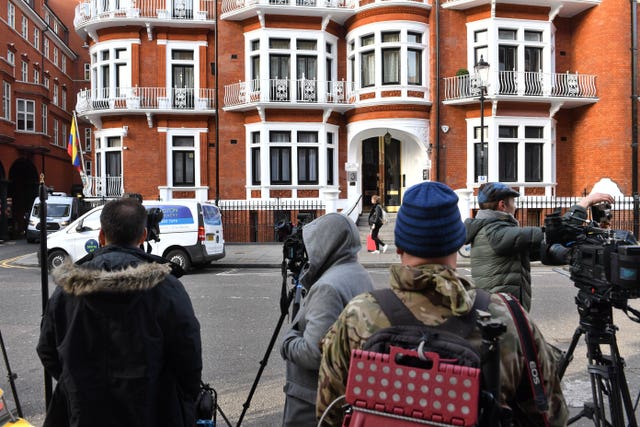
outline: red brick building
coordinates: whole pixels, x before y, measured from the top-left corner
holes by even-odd
[[[368,203],[371,194],[380,194],[389,211],[398,207],[406,188],[425,179],[444,181],[455,189],[474,190],[483,179],[507,182],[525,195],[581,195],[601,179],[610,178],[625,195],[632,195],[638,180],[632,174],[637,156],[631,147],[637,137],[637,94],[632,92],[637,77],[632,59],[632,43],[638,41],[629,1],[537,0],[526,5],[510,0],[450,0],[437,3],[425,0],[84,0],[76,6],[73,27],[88,45],[90,81],[83,82],[75,107],[79,115],[93,125],[90,181],[92,194],[117,195],[125,191],[140,193],[146,198],[186,198],[227,200],[306,199],[324,201],[330,211]],[[482,60],[489,65],[486,82],[473,67]]]
[[[76,33],[72,25],[74,10],[70,2],[62,0],[29,0],[9,0],[0,3],[0,29],[2,36],[0,46],[0,78],[2,86],[2,102],[0,106],[0,205],[11,209],[2,209],[0,216],[0,240],[8,238],[9,228],[15,236],[24,231],[26,225],[24,215],[30,208],[37,194],[41,173],[45,178],[45,183],[56,191],[70,193],[81,181],[77,170],[73,168],[66,150],[68,142],[72,112],[75,108],[77,88],[84,83],[83,67],[88,61],[88,56],[82,47],[83,41]],[[83,144],[90,148],[91,128],[81,122],[79,131]]]

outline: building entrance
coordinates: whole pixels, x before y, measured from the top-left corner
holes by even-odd
[[[388,212],[397,212],[401,202],[401,179],[400,156],[401,142],[388,136],[370,138],[363,141],[362,152],[362,173],[363,179],[362,190],[362,194],[364,206],[371,206],[371,196],[377,194],[381,197],[382,203],[385,208]]]

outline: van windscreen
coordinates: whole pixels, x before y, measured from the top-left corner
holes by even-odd
[[[69,216],[71,207],[70,205],[66,204],[47,203],[47,217],[59,217],[64,218]],[[39,217],[40,204],[36,204],[33,208],[32,216]]]
[[[202,209],[203,217],[205,224],[209,225],[213,225],[217,226],[222,224],[220,212],[218,208],[214,206],[210,205],[202,205]]]

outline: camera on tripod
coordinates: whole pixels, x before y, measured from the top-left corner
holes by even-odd
[[[303,268],[308,263],[308,258],[303,240],[302,231],[303,226],[310,222],[313,218],[311,213],[298,213],[297,217],[298,221],[298,225],[293,225],[291,222],[284,219],[280,220],[275,226],[279,242],[283,242],[283,262],[285,262],[288,270],[297,277]]]
[[[160,232],[159,225],[163,218],[163,211],[159,208],[152,207],[152,208],[147,209],[147,219],[146,224],[147,236],[145,241],[148,242],[152,241],[156,242],[160,242]],[[137,193],[124,193],[122,197],[129,198],[135,198],[141,203],[143,202],[143,198],[141,194]]]
[[[602,228],[597,220],[608,224],[611,218],[610,205],[604,206],[592,206],[594,221],[588,221],[571,214],[563,215],[558,210],[546,216],[544,224],[545,239],[542,250],[544,264],[555,265],[569,264],[571,279],[577,286],[589,289],[603,297],[623,300],[640,297],[640,247],[634,235],[628,231]]]
[[[163,212],[160,208],[152,207],[147,210],[147,218],[146,225],[147,233],[146,242],[151,241],[160,242],[160,232],[159,225],[163,218]]]

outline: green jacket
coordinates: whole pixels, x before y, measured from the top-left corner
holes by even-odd
[[[517,220],[510,214],[504,212],[492,210],[480,210],[475,218],[470,218],[465,221],[467,232],[466,243],[471,243],[471,272],[475,285],[491,292],[502,292],[509,293],[516,297],[528,312],[531,306],[531,287],[530,260],[539,260],[539,249],[544,236],[541,227],[520,227]]]
[[[323,353],[320,367],[316,411],[319,418],[335,399],[345,394],[351,350],[362,348],[363,344],[375,332],[391,325],[371,293],[365,293],[354,298],[345,308],[324,338],[322,345]],[[438,325],[453,315],[463,315],[471,309],[476,295],[472,283],[448,267],[433,264],[415,268],[398,265],[391,266],[391,287],[403,302],[419,320],[428,325]],[[496,295],[492,295],[488,309],[494,319],[503,321],[508,330],[501,338],[501,403],[512,407],[516,419],[523,425],[540,426],[540,417],[531,398],[516,403],[516,393],[521,381],[528,381],[525,363],[515,325],[503,301]],[[529,318],[541,367],[544,386],[549,399],[548,417],[552,426],[566,426],[568,411],[556,372],[556,362],[553,351],[546,343],[540,331]],[[341,402],[336,402],[324,418],[323,426],[340,426],[342,417]],[[476,329],[469,337],[470,343],[480,351],[481,345],[480,331]]]

